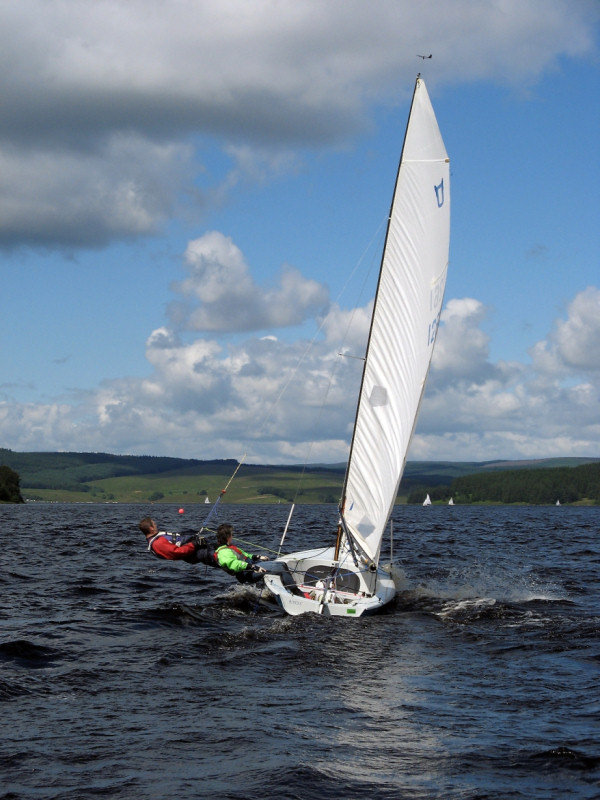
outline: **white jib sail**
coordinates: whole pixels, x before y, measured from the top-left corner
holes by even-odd
[[[345,486],[344,516],[349,531],[370,558],[377,562],[383,534],[396,497],[427,377],[441,312],[448,264],[450,221],[449,160],[424,82],[417,78],[392,205],[369,341]]]

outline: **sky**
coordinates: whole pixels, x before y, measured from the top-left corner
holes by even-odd
[[[337,463],[346,460],[357,397],[360,359],[339,358],[339,351],[364,354],[374,283],[415,77],[419,71],[426,82],[451,162],[452,211],[450,261],[444,308],[427,389],[408,459],[478,461],[600,455],[600,4],[593,0],[343,0],[60,0],[0,0],[0,446],[17,451],[79,451],[200,458],[246,458],[249,463]]]

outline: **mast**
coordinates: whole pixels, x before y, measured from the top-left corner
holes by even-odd
[[[353,430],[340,501],[340,514],[343,519],[345,511],[346,492],[353,453],[358,419],[361,405],[367,364],[370,348],[376,309],[380,290],[383,267],[389,236],[395,198],[402,165],[405,146],[417,89],[420,78],[420,73],[418,73],[415,81],[408,118],[407,120],[397,172],[389,210],[384,244],[380,261],[380,266],[367,344],[356,408]],[[338,534],[336,548],[336,559],[337,557],[345,526],[341,523],[338,527]]]
[[[382,537],[394,504],[416,422],[430,364],[442,307],[448,262],[450,219],[449,161],[435,115],[424,82],[417,75],[388,220],[356,411],[354,427],[340,505],[342,531],[338,536],[338,547],[344,540],[374,563],[378,561]]]

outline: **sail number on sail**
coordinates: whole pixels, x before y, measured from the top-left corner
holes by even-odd
[[[441,315],[441,311],[429,325],[428,328],[428,332],[427,345],[431,346],[434,344]]]

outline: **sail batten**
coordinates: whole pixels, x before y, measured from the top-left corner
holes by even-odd
[[[349,533],[368,557],[378,560],[382,536],[396,497],[427,377],[441,312],[448,264],[450,207],[449,161],[424,82],[419,78],[416,83],[391,208],[358,404],[353,438],[344,489],[344,519]]]

